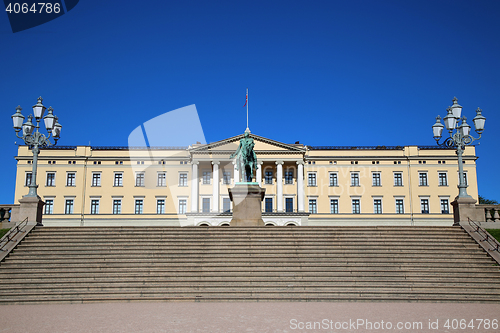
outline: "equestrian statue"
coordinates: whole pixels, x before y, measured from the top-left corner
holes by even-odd
[[[229,157],[232,158],[236,157],[236,170],[241,170],[242,175],[242,179],[246,179],[246,183],[247,182],[251,183],[257,166],[257,158],[255,153],[253,149],[255,144],[253,139],[249,135],[249,131],[245,131],[244,136],[240,141],[239,148]]]

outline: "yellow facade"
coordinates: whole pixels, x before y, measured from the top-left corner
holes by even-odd
[[[252,134],[259,163],[256,179],[267,192],[262,206],[265,223],[276,225],[451,225],[453,220],[451,203],[458,193],[458,173],[457,158],[454,150],[435,147],[317,147],[298,144],[286,144]],[[45,225],[221,225],[230,222],[231,214],[223,211],[230,205],[228,191],[240,178],[229,156],[238,146],[241,135],[206,145],[197,144],[187,147],[128,148],[124,147],[57,147],[41,150],[38,162],[38,194],[47,203],[43,220]],[[26,146],[20,146],[17,158],[16,201],[28,192],[27,184],[30,180],[32,153]],[[467,147],[464,154],[464,169],[467,175],[468,192],[474,199],[478,197],[474,147]]]

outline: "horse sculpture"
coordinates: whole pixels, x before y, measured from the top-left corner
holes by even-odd
[[[252,181],[257,164],[257,158],[255,153],[253,149],[255,144],[253,139],[249,137],[249,132],[245,131],[244,137],[240,141],[239,148],[229,157],[232,158],[236,157],[236,170],[242,170],[242,178],[247,180],[245,182],[252,182]]]

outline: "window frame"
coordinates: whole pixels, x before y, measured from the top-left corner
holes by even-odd
[[[318,209],[317,204],[317,200],[316,198],[312,198],[308,200],[308,206],[310,215],[311,214],[317,214]]]
[[[90,214],[93,215],[98,215],[99,213],[100,199],[92,199],[91,197],[90,210]]]
[[[428,179],[428,172],[419,172],[419,186],[429,186]]]
[[[56,185],[56,173],[54,172],[46,172],[46,187],[55,187]]]
[[[64,213],[65,215],[69,215],[74,214],[74,199],[65,199],[65,204]]]
[[[372,186],[374,186],[378,187],[382,186],[381,183],[381,172],[379,171],[375,172],[372,172]]]
[[[101,172],[92,172],[91,187],[100,187],[101,185]]]
[[[112,207],[112,214],[116,215],[121,214],[121,207],[122,201],[121,199],[117,199],[113,198]]]
[[[66,186],[69,187],[75,187],[76,185],[76,172],[67,172],[66,175],[67,175],[66,180]]]
[[[338,187],[338,172],[329,172],[329,186],[332,187]]]
[[[157,187],[166,187],[166,172],[158,172],[157,175]]]
[[[330,198],[330,214],[339,214],[339,199],[337,198]]]
[[[145,187],[145,172],[136,172],[135,183],[135,187]]]
[[[114,174],[113,187],[123,187],[123,172],[115,172]]]
[[[361,214],[360,202],[360,198],[351,198],[352,215],[353,214]]]
[[[448,181],[447,172],[438,172],[438,186],[448,186]]]
[[[144,213],[144,199],[141,198],[141,199],[136,198],[134,201],[134,214],[136,215],[140,215]]]
[[[188,187],[189,182],[188,179],[188,173],[186,172],[183,172],[179,173],[179,187]]]
[[[393,173],[394,179],[394,186],[400,187],[404,186],[403,183],[403,173],[401,172],[395,172]]]
[[[353,187],[359,187],[360,185],[360,173],[357,171],[355,171],[350,173],[351,182],[350,186]]]
[[[316,172],[308,172],[308,187],[317,187],[317,177]]]
[[[374,214],[383,214],[382,203],[382,198],[373,198],[373,202]]]

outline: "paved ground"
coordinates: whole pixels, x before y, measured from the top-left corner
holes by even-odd
[[[425,303],[293,303],[286,302],[240,303],[198,303],[176,302],[169,303],[142,302],[134,303],[59,304],[43,305],[8,305],[0,306],[0,333],[9,332],[21,333],[26,332],[49,333],[68,332],[412,332],[499,332],[498,323],[500,319],[500,304],[447,304]],[[467,327],[460,330],[460,319]],[[448,318],[450,329],[445,327]]]

